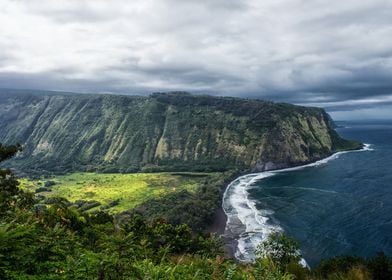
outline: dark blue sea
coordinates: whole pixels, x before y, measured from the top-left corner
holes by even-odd
[[[392,122],[375,122],[371,123],[349,122],[340,122],[337,130],[340,135],[348,139],[355,139],[370,145],[364,151],[340,153],[324,161],[302,168],[280,172],[269,172],[261,174],[251,174],[238,179],[226,193],[223,205],[229,219],[226,231],[237,237],[238,245],[236,256],[241,259],[249,258],[254,247],[272,231],[280,230],[299,241],[304,258],[311,267],[326,258],[339,255],[373,256],[378,250],[392,256]]]

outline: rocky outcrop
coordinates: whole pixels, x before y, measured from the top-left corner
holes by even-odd
[[[165,170],[222,170],[234,168],[258,171],[301,164],[323,158],[338,150],[359,148],[361,144],[340,138],[334,130],[331,119],[322,109],[305,107],[254,100],[205,96],[195,96],[185,93],[158,93],[148,97],[130,96],[24,92],[4,91],[0,92],[0,142],[7,143],[20,142],[24,147],[24,151],[17,157],[5,164],[21,169],[28,170],[73,171],[118,171],[123,172]]]

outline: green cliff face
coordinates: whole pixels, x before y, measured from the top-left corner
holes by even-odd
[[[333,129],[330,117],[321,109],[304,107],[253,100],[204,96],[194,96],[184,93],[154,94],[148,97],[128,96],[17,92],[1,91],[0,96],[0,142],[7,143],[20,142],[24,147],[24,151],[7,165],[27,170],[74,171],[119,171],[124,172],[166,170],[222,170],[236,168],[258,171],[278,168],[301,164],[322,158],[338,150],[359,148],[362,144],[340,138]]]

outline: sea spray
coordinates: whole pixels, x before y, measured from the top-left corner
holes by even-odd
[[[244,175],[238,178],[229,184],[223,196],[222,207],[227,216],[227,221],[225,231],[225,237],[236,242],[234,250],[234,255],[237,260],[244,262],[253,262],[255,258],[255,251],[258,245],[267,238],[272,232],[283,232],[282,228],[277,222],[273,223],[270,221],[274,211],[263,209],[256,209],[256,202],[249,199],[249,190],[256,187],[255,183],[265,178],[273,176],[278,173],[283,172],[288,172],[310,167],[314,167],[326,164],[330,161],[338,158],[343,154],[356,151],[342,151],[334,154],[324,159],[308,164],[300,166],[278,170]],[[369,144],[365,144],[363,149],[357,151],[369,151],[373,150]],[[301,262],[304,266],[308,266],[306,262],[303,258]]]
[[[262,179],[273,175],[273,173],[267,172],[246,175],[238,178],[228,186],[223,197],[223,208],[227,216],[227,220],[225,232],[226,237],[228,237],[237,241],[236,249],[234,254],[237,259],[241,261],[250,261],[254,259],[254,250],[258,244],[268,236],[272,231],[280,231],[281,227],[268,223],[269,217],[273,212],[267,211],[258,211],[255,206],[255,202],[250,200],[248,196],[248,190],[253,187],[255,182]]]

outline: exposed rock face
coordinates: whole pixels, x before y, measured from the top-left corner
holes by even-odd
[[[301,107],[287,104],[276,104],[266,101],[191,95],[183,93],[154,94],[148,97],[104,95],[16,92],[2,91],[0,95],[0,142],[9,143],[19,142],[24,145],[24,152],[7,164],[18,168],[60,171],[80,170],[117,171],[129,172],[140,170],[219,170],[235,167],[255,171],[272,169],[305,163],[322,158],[338,150],[359,148],[361,143],[341,139],[333,129],[331,119],[322,109]]]

